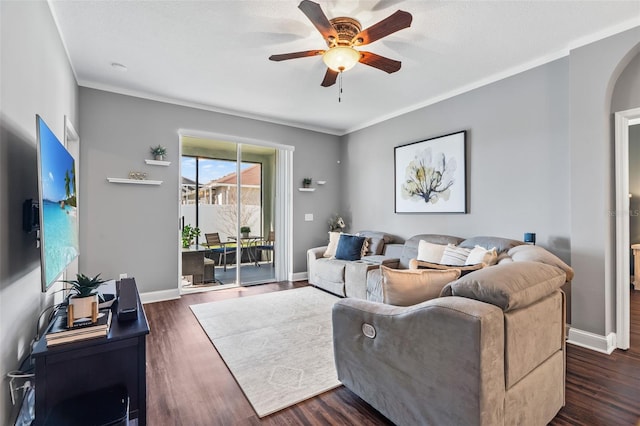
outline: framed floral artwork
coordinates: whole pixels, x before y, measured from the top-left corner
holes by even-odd
[[[433,138],[400,146],[394,147],[395,171],[395,213],[466,213],[466,163],[465,159],[466,145],[466,131],[459,132]]]

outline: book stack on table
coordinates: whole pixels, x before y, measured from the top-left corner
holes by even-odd
[[[75,319],[73,327],[67,327],[67,313],[64,311],[59,312],[53,319],[47,329],[45,337],[46,337],[47,346],[51,346],[83,340],[104,337],[108,334],[112,318],[112,314],[111,309],[101,309],[98,314],[97,322],[92,323],[90,318]]]

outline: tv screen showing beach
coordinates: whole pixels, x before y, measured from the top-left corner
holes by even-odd
[[[44,289],[50,287],[65,269],[78,255],[78,239],[75,162],[73,158],[41,118],[37,116],[38,155],[41,226],[40,236],[41,246],[42,280]]]

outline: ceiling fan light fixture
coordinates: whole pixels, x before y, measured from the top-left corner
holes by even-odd
[[[326,50],[323,56],[323,60],[327,67],[337,72],[344,72],[354,67],[359,61],[361,56],[360,52],[349,46],[337,46]]]

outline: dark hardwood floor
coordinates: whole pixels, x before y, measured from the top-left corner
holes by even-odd
[[[262,419],[258,418],[217,352],[189,309],[189,305],[305,286],[305,282],[295,283],[279,283],[185,295],[181,299],[144,305],[151,329],[147,342],[147,405],[148,425],[183,425],[187,426],[240,425],[391,425],[388,420],[343,386]],[[640,292],[631,293],[631,349],[624,351],[617,350],[610,356],[571,345],[567,349],[566,405],[550,424],[555,425],[640,425]]]

